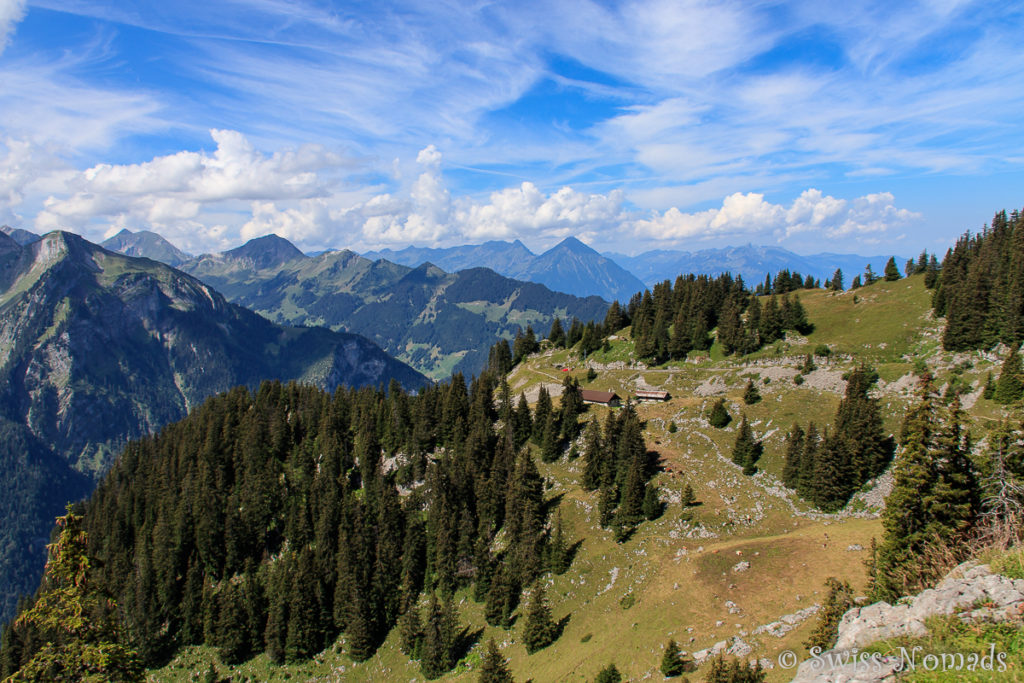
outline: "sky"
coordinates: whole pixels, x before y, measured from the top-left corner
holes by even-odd
[[[804,254],[823,251],[914,255],[923,249],[941,253],[965,230],[980,230],[997,210],[1021,208],[1024,183],[1024,6],[1017,2],[674,1],[621,2],[578,0],[339,2],[303,0],[116,0],[0,0],[0,222],[41,233],[64,228],[98,241],[124,228],[154,230],[191,253],[218,251],[270,232],[307,249],[437,246],[519,239],[536,252],[572,235],[603,251],[634,254],[651,249],[698,249],[750,243],[779,245]]]

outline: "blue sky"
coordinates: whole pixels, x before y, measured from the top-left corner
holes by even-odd
[[[142,1],[0,0],[0,221],[39,232],[62,227],[99,239],[122,228],[156,230],[192,252],[217,250],[274,231],[306,248],[441,245],[518,238],[538,250],[572,234],[600,249],[632,253],[655,248],[695,249],[741,243],[779,244],[797,251],[916,252],[945,249],[963,230],[980,228],[996,210],[1020,208],[1024,173],[1024,12],[1013,2],[599,2],[573,1],[348,3],[271,0]]]

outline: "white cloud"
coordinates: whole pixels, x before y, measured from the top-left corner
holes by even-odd
[[[122,165],[99,164],[65,179],[63,191],[47,197],[33,223],[38,231],[69,228],[85,232],[104,230],[108,223],[127,227],[162,230],[179,239],[186,248],[208,247],[202,225],[208,211],[237,210],[252,201],[253,217],[245,229],[248,234],[261,225],[278,227],[300,237],[310,232],[291,208],[275,222],[271,217],[275,210],[273,202],[307,199],[327,195],[326,180],[319,173],[324,170],[329,175],[348,163],[343,158],[317,145],[286,149],[267,155],[256,150],[246,137],[236,131],[213,130],[209,133],[217,145],[213,153],[186,151],[159,157],[140,164]],[[299,211],[307,211],[316,204],[307,204]]]
[[[0,53],[4,52],[9,36],[13,31],[15,26],[24,16],[26,4],[25,0],[0,0]]]
[[[762,193],[735,193],[725,198],[720,208],[685,214],[675,207],[633,222],[634,233],[638,239],[682,244],[687,241],[715,238],[770,238],[782,241],[803,233],[835,239],[854,238],[861,239],[904,227],[920,219],[921,215],[895,206],[892,193],[876,193],[849,200],[829,196],[812,188],[805,191],[787,207],[766,202]],[[890,234],[892,240],[899,236]]]
[[[215,151],[184,151],[129,165],[100,164],[76,173],[59,164],[33,165],[35,149],[30,143],[7,141],[7,156],[0,159],[0,204],[11,217],[29,187],[51,189],[33,223],[36,230],[71,229],[96,237],[121,228],[155,230],[192,252],[219,250],[273,232],[307,249],[424,246],[444,246],[496,239],[522,239],[539,249],[572,234],[596,246],[634,251],[689,242],[735,238],[787,241],[809,237],[848,241],[884,237],[895,240],[894,229],[912,225],[919,215],[896,206],[893,194],[882,192],[847,200],[827,195],[816,189],[807,189],[786,206],[767,201],[764,194],[735,192],[725,197],[720,207],[688,213],[674,207],[645,215],[626,204],[621,190],[593,194],[567,186],[548,193],[530,181],[493,192],[483,200],[452,196],[444,180],[442,153],[431,144],[415,156],[419,171],[406,186],[382,194],[371,186],[351,186],[344,177],[350,161],[315,144],[269,153],[258,151],[246,137],[236,131],[212,130]]]

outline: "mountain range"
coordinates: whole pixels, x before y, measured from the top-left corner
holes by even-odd
[[[429,380],[361,336],[319,328],[282,327],[228,300],[209,286],[160,262],[110,252],[72,233],[53,232],[23,246],[5,233],[0,235],[0,443],[0,481],[11,494],[0,505],[0,613],[8,616],[18,595],[31,592],[37,585],[48,528],[65,503],[82,495],[128,439],[141,437],[186,414],[191,407],[212,395],[238,385],[254,387],[264,379],[296,380],[332,390],[339,385],[386,386],[394,379],[410,389],[422,388]]]
[[[844,285],[848,287],[854,276],[863,273],[866,265],[870,264],[876,274],[881,274],[890,255],[866,256],[851,254],[821,253],[812,255],[800,255],[781,247],[749,245],[694,251],[653,250],[632,257],[616,253],[604,253],[605,257],[618,263],[636,275],[649,287],[666,280],[674,280],[678,275],[688,273],[718,275],[726,272],[741,276],[747,284],[753,287],[768,275],[774,276],[783,269],[811,276],[824,281],[831,278],[838,267],[844,273]],[[906,259],[897,258],[897,265],[902,266]]]
[[[308,257],[283,238],[269,234],[223,253],[202,255],[181,265],[182,269],[222,292],[229,299],[281,323],[324,326],[365,335],[393,355],[433,378],[448,377],[454,370],[476,375],[486,362],[489,349],[499,337],[510,338],[530,324],[538,334],[545,334],[554,318],[602,319],[609,305],[598,296],[580,297],[553,291],[540,284],[510,279],[485,268],[471,268],[451,274],[428,262],[413,268],[381,259],[371,260],[350,251],[332,251]]]
[[[783,270],[812,276],[823,281],[831,278],[837,268],[843,270],[845,286],[870,263],[875,273],[881,273],[890,255],[867,256],[855,254],[823,253],[801,255],[781,247],[748,245],[692,251],[670,250],[652,250],[633,256],[613,252],[599,253],[575,238],[570,237],[539,255],[534,254],[520,241],[490,241],[480,244],[441,248],[409,247],[399,250],[383,249],[364,253],[362,257],[372,260],[384,259],[393,263],[413,267],[429,263],[451,273],[472,268],[486,267],[506,277],[543,284],[553,290],[580,296],[598,295],[608,301],[627,302],[634,293],[687,273],[717,275],[727,272],[740,276],[752,286]],[[155,233],[123,231],[102,244],[107,248],[131,255],[144,256],[177,266],[185,262],[188,256]],[[38,238],[27,231],[17,230],[23,240]],[[293,247],[287,251],[296,259],[301,252]],[[897,264],[903,266],[904,258],[896,256]]]
[[[570,237],[539,255],[534,254],[518,240],[513,242],[491,241],[478,245],[469,245],[435,249],[411,247],[397,251],[388,249],[365,253],[364,258],[375,259],[382,258],[393,262],[415,267],[428,262],[450,272],[476,267],[487,267],[507,277],[543,284],[553,290],[580,296],[598,295],[608,301],[628,301],[633,294],[644,291],[644,283],[614,261],[600,254],[576,238]]]

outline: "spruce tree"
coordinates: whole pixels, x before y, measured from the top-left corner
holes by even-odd
[[[679,676],[686,672],[688,663],[680,654],[678,644],[671,638],[666,645],[665,650],[660,666],[661,673],[667,678]]]
[[[493,638],[488,641],[487,647],[481,662],[480,674],[478,679],[479,683],[515,683],[508,667],[508,662],[501,654]]]
[[[757,403],[761,400],[761,396],[758,390],[752,380],[748,379],[744,390],[743,399],[745,405],[752,405]]]
[[[803,458],[805,447],[805,433],[799,424],[794,424],[786,438],[786,450],[782,478],[785,485],[794,489],[798,489],[800,475],[803,464]]]
[[[719,428],[723,428],[728,425],[732,418],[725,407],[725,398],[718,398],[715,402],[709,412],[708,417],[709,423],[714,427]]]
[[[901,279],[900,273],[895,261],[895,257],[890,257],[884,268],[884,281],[896,281]]]
[[[120,643],[119,627],[116,619],[116,605],[111,605],[96,582],[94,564],[87,552],[88,544],[87,535],[83,528],[83,518],[68,506],[66,514],[56,520],[60,530],[56,541],[48,545],[49,556],[44,581],[49,590],[42,592],[31,608],[21,614],[14,623],[18,628],[36,627],[50,638],[14,676],[14,680],[35,681],[70,681],[99,679],[125,682],[144,681],[145,672],[138,654]],[[104,607],[115,609],[105,612]]]
[[[738,430],[732,453],[733,462],[743,467],[744,474],[751,475],[757,471],[756,464],[760,457],[763,449],[762,444],[755,438],[745,415],[743,415]]]
[[[547,548],[548,556],[548,568],[554,574],[559,575],[563,574],[568,570],[570,562],[570,550],[567,545],[565,540],[562,523],[561,511],[559,510],[556,515],[556,520],[553,534]]]
[[[412,660],[417,660],[421,659],[424,633],[418,604],[412,603],[399,619],[399,642],[401,651]]]
[[[454,606],[450,598],[441,602],[436,595],[432,595],[426,623],[424,627],[424,636],[421,663],[421,673],[429,680],[435,679],[454,668],[458,633],[458,622]]]
[[[843,291],[844,287],[843,278],[843,274],[841,269],[836,269],[829,283],[829,289],[836,292]]]
[[[585,461],[584,470],[581,483],[584,489],[590,491],[597,489],[600,484],[600,478],[602,461],[607,455],[602,449],[601,431],[596,417],[592,417],[584,431],[584,438],[583,453]]]
[[[818,616],[817,622],[811,635],[804,645],[809,649],[818,648],[822,651],[830,650],[835,644],[838,637],[838,627],[843,615],[854,606],[854,593],[848,582],[840,580],[830,576],[826,581],[828,592],[825,602]]]
[[[646,487],[642,505],[642,513],[645,519],[653,521],[662,515],[664,506],[660,499],[658,487],[649,483]]]
[[[902,431],[903,447],[893,466],[894,483],[883,513],[884,541],[879,545],[875,568],[875,598],[891,601],[919,587],[923,581],[933,578],[920,563],[920,557],[930,547],[941,545],[955,553],[959,542],[970,528],[978,511],[978,489],[969,457],[969,444],[958,399],[954,399],[948,413],[939,408],[930,375],[923,377],[919,403],[907,414]]]
[[[557,627],[552,618],[551,612],[547,602],[546,595],[542,585],[538,582],[532,590],[527,604],[525,622],[522,638],[528,654],[532,654],[550,645],[555,639],[557,635]]]
[[[594,681],[594,683],[621,683],[622,677],[616,666],[614,664],[610,664],[600,671]]]
[[[995,402],[1002,404],[1010,404],[1019,401],[1024,395],[1024,367],[1021,360],[1019,349],[1015,347],[1010,349],[1006,358],[1003,363],[999,377],[992,397]]]
[[[688,483],[684,485],[681,497],[681,503],[684,509],[688,508],[694,504],[696,500],[696,497],[692,486]]]

